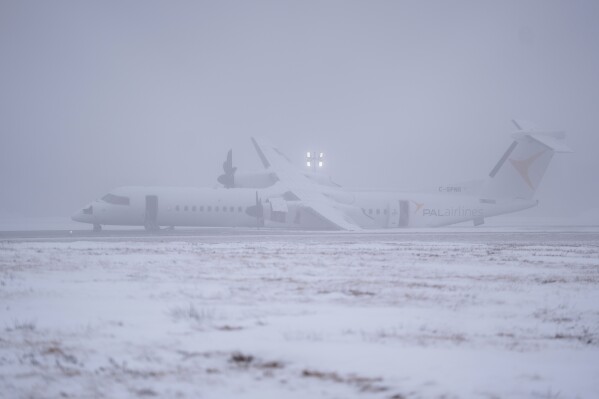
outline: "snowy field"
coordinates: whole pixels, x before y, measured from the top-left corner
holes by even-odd
[[[5,398],[115,398],[144,397],[187,398],[599,398],[599,233],[549,233],[521,232],[516,236],[472,231],[459,233],[396,235],[321,234],[188,239],[42,242],[0,240],[0,397]]]

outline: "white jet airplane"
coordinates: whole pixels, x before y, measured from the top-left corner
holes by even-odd
[[[518,130],[513,136],[514,140],[484,181],[465,184],[447,184],[425,192],[373,191],[343,189],[322,175],[306,173],[294,167],[276,147],[251,139],[264,167],[264,172],[235,175],[231,151],[223,165],[224,173],[217,180],[225,186],[220,188],[166,187],[120,187],[84,207],[71,218],[76,221],[93,224],[95,230],[100,230],[102,225],[144,226],[148,230],[157,230],[162,226],[254,227],[258,226],[307,229],[336,229],[347,230],[443,226],[470,221],[477,225],[483,224],[485,218],[518,211],[535,206],[539,202],[532,198],[555,152],[572,152],[563,142],[564,132],[541,132],[527,127],[513,120]]]

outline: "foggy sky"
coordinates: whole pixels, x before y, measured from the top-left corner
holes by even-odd
[[[575,213],[599,204],[599,2],[593,1],[210,1],[96,1],[0,1],[0,215],[66,216],[115,187],[126,185],[214,186],[228,148],[234,149],[234,162],[240,169],[261,170],[248,137],[267,137],[300,166],[306,149],[326,151],[326,170],[341,185],[353,187],[416,188],[485,177],[511,142],[511,118],[523,118],[551,130],[565,130],[575,154],[556,155],[537,194],[544,211]]]

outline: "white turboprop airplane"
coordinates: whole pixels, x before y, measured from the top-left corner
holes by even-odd
[[[535,206],[538,202],[533,196],[555,152],[572,152],[563,142],[564,132],[540,132],[513,121],[519,131],[513,134],[514,140],[484,181],[465,184],[452,184],[441,186],[427,192],[365,191],[344,189],[319,175],[307,174],[292,166],[291,162],[277,148],[251,139],[265,169],[264,172],[236,175],[230,151],[223,167],[225,173],[217,179],[225,186],[220,188],[166,187],[121,187],[92,202],[71,217],[76,221],[93,224],[95,230],[100,230],[102,225],[144,226],[148,230],[156,230],[163,226],[253,227],[257,226],[310,229],[336,229],[347,230],[443,226],[470,221],[477,225],[483,224],[485,218],[518,211]]]

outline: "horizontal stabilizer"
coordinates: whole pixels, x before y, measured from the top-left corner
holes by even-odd
[[[520,120],[512,120],[512,122],[517,129],[517,132],[513,133],[512,136],[516,141],[524,141],[527,137],[540,143],[558,153],[572,153],[573,151],[566,145],[563,142],[566,136],[565,132],[558,131],[550,132],[538,129],[535,125],[528,121]]]
[[[563,141],[566,136],[564,132],[534,132],[520,131],[513,134],[512,137],[517,140],[521,140],[527,137],[537,141],[553,150],[554,152],[561,153],[571,153],[574,151],[568,147]]]

